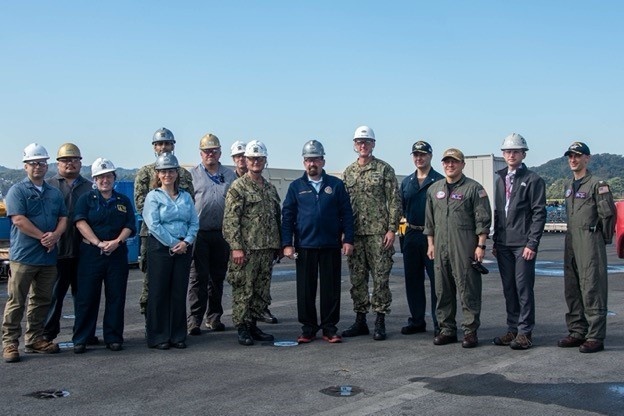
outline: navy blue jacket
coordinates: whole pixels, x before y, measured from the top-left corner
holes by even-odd
[[[420,186],[415,172],[408,176],[402,181],[400,189],[403,211],[406,219],[409,224],[422,227],[425,223],[425,211],[427,191],[430,185],[439,180],[445,177],[431,168],[426,178]]]
[[[291,183],[284,201],[282,211],[282,247],[289,246],[294,246],[298,248],[341,248],[343,242],[353,244],[354,236],[353,214],[349,196],[343,182],[338,178],[328,175],[323,170],[321,188],[318,194],[311,184],[309,184],[307,174]]]

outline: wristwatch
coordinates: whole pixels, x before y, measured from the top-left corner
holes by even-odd
[[[477,247],[482,249],[484,250],[488,247],[485,245],[477,245]]]

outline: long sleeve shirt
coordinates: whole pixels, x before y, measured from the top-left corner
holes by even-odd
[[[143,218],[148,228],[150,234],[154,236],[159,242],[168,247],[173,247],[182,240],[190,244],[194,242],[199,229],[199,220],[190,194],[184,190],[180,190],[176,198],[172,199],[166,192],[159,188],[149,191],[146,197],[143,212]]]

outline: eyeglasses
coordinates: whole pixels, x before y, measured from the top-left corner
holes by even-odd
[[[356,140],[355,143],[356,146],[368,146],[373,144],[375,142],[368,140]]]
[[[247,160],[251,163],[262,163],[267,159],[264,157],[246,157]]]
[[[177,169],[161,169],[163,170],[159,170],[158,173],[164,175],[170,175],[177,174]]]
[[[153,143],[154,146],[162,146],[169,145],[173,146],[173,142],[167,141],[158,141]]]
[[[48,165],[49,164],[45,161],[29,161],[25,163],[33,167],[44,167]]]
[[[216,154],[220,152],[220,149],[218,148],[211,148],[209,149],[201,149],[203,153],[207,155],[212,154]]]
[[[80,158],[60,158],[62,159],[58,159],[57,161],[64,164],[73,163],[78,163],[80,162]]]

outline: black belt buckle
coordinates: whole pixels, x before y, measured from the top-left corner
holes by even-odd
[[[471,257],[469,257],[469,258],[471,262],[471,267],[475,270],[481,274],[485,274],[484,275],[489,273],[489,270],[480,262]]]

